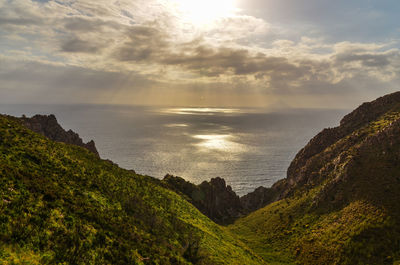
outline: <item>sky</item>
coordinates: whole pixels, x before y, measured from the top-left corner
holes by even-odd
[[[60,104],[83,103],[186,106],[298,108],[353,108],[364,102],[400,89],[400,24],[398,17],[400,10],[400,2],[384,0],[279,0],[90,0],[0,0],[0,103],[17,103]]]

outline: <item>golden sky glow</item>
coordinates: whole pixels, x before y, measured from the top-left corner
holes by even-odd
[[[88,103],[215,107],[236,107],[247,106],[272,107],[354,108],[362,102],[399,89],[400,77],[400,32],[398,28],[398,15],[400,8],[398,1],[366,1],[296,0],[122,0],[115,1],[103,0],[0,0],[0,102],[13,103]]]
[[[199,27],[203,27],[211,24],[215,22],[216,20],[234,15],[237,10],[236,4],[236,0],[217,0],[219,1],[211,0],[172,0],[170,3],[178,10],[180,18],[189,22]]]
[[[176,114],[191,115],[197,115],[195,114],[204,115],[225,114],[240,113],[240,109],[224,108],[171,108],[163,110],[164,113]]]

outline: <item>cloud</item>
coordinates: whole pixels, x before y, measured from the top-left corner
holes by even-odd
[[[88,33],[89,32],[106,32],[106,28],[112,29],[119,30],[123,29],[123,25],[117,22],[113,21],[108,21],[96,18],[78,17],[68,17],[64,19],[65,26],[64,24],[65,29],[74,32]]]
[[[11,3],[8,1],[2,1],[0,4],[0,25],[7,26],[19,26],[36,25],[40,25],[44,23],[44,20],[40,13],[38,9],[38,5],[24,1],[16,1]],[[28,6],[31,8],[26,8]]]
[[[336,57],[336,62],[345,63],[357,62],[361,63],[362,66],[367,67],[384,67],[389,65],[390,63],[390,59],[387,55],[383,54],[382,54],[363,53],[365,54],[344,54],[338,55],[337,59]]]
[[[185,54],[184,52],[177,54],[168,54],[162,58],[160,58],[161,63],[169,65],[177,65],[196,72],[210,76],[217,76],[225,74],[232,75],[243,75],[256,74],[262,72],[268,72],[293,73],[297,71],[297,67],[289,62],[286,58],[282,57],[267,56],[263,53],[251,54],[250,50],[242,49],[227,48],[223,47],[217,48],[208,47],[204,45],[200,45],[192,48],[189,54]]]
[[[39,25],[43,22],[40,19],[36,18],[30,18],[12,17],[0,17],[0,25],[14,25],[18,26],[25,25],[30,25],[34,24]]]
[[[333,58],[338,65],[343,65],[355,63],[359,63],[359,65],[363,67],[382,68],[389,66],[394,60],[398,59],[399,51],[395,49],[386,50],[382,51],[378,48],[373,49],[369,48],[365,49],[363,44],[358,47],[353,44],[347,44],[351,47],[347,49],[341,49],[337,52]]]
[[[95,43],[91,41],[84,41],[77,37],[74,38],[69,40],[63,43],[61,48],[63,52],[83,53],[95,53],[99,52],[103,47],[104,49],[104,44],[101,44]]]
[[[124,43],[118,47],[115,53],[115,58],[121,61],[142,61],[146,60],[149,62],[155,61],[159,56],[167,50],[171,45],[168,41],[168,35],[156,28],[148,26],[132,26],[126,33],[129,40]]]
[[[117,47],[113,58],[122,62],[131,62],[133,63],[146,61],[147,63],[179,67],[184,70],[192,71],[200,75],[211,76],[218,76],[226,74],[231,75],[241,75],[256,74],[260,72],[278,72],[287,76],[298,76],[302,70],[297,66],[284,57],[271,56],[258,52],[253,52],[249,49],[244,48],[222,47],[215,47],[207,43],[201,38],[185,43],[173,43],[167,34],[151,27],[144,27],[132,26],[129,31],[129,40],[122,45]]]
[[[220,41],[242,41],[247,42],[253,37],[258,37],[268,33],[270,29],[270,25],[265,21],[261,19],[255,17],[243,15],[237,15],[230,17],[222,18],[217,22],[219,26],[212,29],[207,35]]]
[[[310,82],[315,82],[322,86],[331,87],[327,84],[336,84],[345,79],[350,79],[367,72],[371,78],[377,78],[382,81],[393,80],[398,76],[396,69],[399,62],[400,54],[397,49],[382,50],[382,45],[349,43],[340,43],[323,53],[312,53],[321,48],[326,49],[326,45],[306,38],[298,44],[285,40],[278,41],[277,46],[273,52],[269,51],[273,55],[268,55],[268,51],[260,52],[253,51],[249,48],[219,47],[214,47],[208,44],[201,39],[192,42],[174,46],[167,37],[159,32],[147,28],[137,31],[132,31],[133,35],[129,42],[118,48],[116,60],[133,63],[146,61],[152,64],[177,67],[184,71],[189,71],[198,75],[207,77],[236,76],[243,76],[253,80],[265,81],[263,87],[273,90],[283,89],[288,90],[295,88],[300,90],[302,86],[310,86]],[[280,56],[279,48],[285,49]]]
[[[94,70],[86,68],[59,64],[51,64],[43,62],[33,61],[22,61],[9,58],[0,57],[0,94],[1,102],[5,102],[22,101],[27,100],[32,102],[49,103],[54,102],[58,103],[63,102],[69,103],[78,102],[110,102],[115,94],[122,90],[126,91],[128,95],[134,92],[139,92],[143,89],[156,85],[157,81],[152,81],[150,77],[134,72],[118,72],[99,70]]]
[[[275,98],[284,98],[293,104],[300,95],[307,95],[316,104],[318,96],[328,102],[328,96],[344,99],[362,90],[367,94],[382,94],[379,90],[392,91],[400,78],[400,54],[391,41],[384,43],[340,41],[329,42],[324,38],[312,38],[303,32],[294,39],[287,39],[281,27],[254,16],[239,14],[218,19],[215,23],[202,28],[182,23],[166,2],[155,0],[139,0],[110,2],[105,0],[54,1],[34,2],[27,0],[10,1],[0,0],[0,52],[3,56],[0,68],[0,89],[3,97],[37,98],[37,93],[45,93],[48,99],[71,100],[81,92],[85,101],[98,102],[117,93],[119,100],[125,100],[122,92],[134,98],[135,93],[143,100],[146,96],[156,98],[155,94],[168,94],[170,101],[174,97],[195,102],[203,93],[209,95],[208,102],[214,102],[213,97],[224,96],[240,104],[240,98],[247,98],[248,104],[259,97],[270,103]],[[230,95],[235,93],[242,96],[234,100]],[[160,97],[157,102],[161,102],[165,99]]]

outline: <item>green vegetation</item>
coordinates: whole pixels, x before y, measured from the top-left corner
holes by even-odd
[[[269,205],[239,220],[229,228],[266,261],[275,264],[397,264],[400,259],[400,191],[400,108],[397,104],[385,114],[338,141],[310,159],[305,167],[313,177],[304,186],[299,186],[293,196]]]
[[[321,134],[315,144],[326,143],[323,147],[310,145],[312,155],[301,161],[301,152],[294,171],[296,175],[280,182],[281,193],[284,198],[244,217],[227,227],[219,226],[198,211],[185,197],[170,190],[165,183],[147,176],[138,175],[132,171],[122,169],[112,163],[101,160],[88,150],[75,146],[54,142],[27,129],[15,118],[0,116],[0,264],[266,264],[377,264],[400,264],[400,159],[400,105],[389,98],[374,103],[379,113],[370,113],[370,105],[365,105],[347,119],[344,133],[331,131]]]
[[[312,209],[312,194],[303,198],[282,200],[266,207],[238,221],[231,227],[232,231],[239,235],[244,242],[271,264],[393,264],[393,258],[399,258],[399,249],[394,245],[400,235],[393,218],[387,215],[383,210],[363,201],[352,202],[343,209],[324,214],[319,214]]]
[[[51,141],[23,127],[16,119],[0,115],[0,264],[192,264],[261,264],[262,260],[237,239],[225,228],[215,224],[179,195],[161,186],[159,181],[150,177],[138,175],[131,171],[122,169],[106,161],[101,160],[85,149],[79,147]]]

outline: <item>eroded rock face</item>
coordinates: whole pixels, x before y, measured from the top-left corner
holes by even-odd
[[[189,202],[190,202],[204,214],[214,221],[220,224],[227,224],[231,223],[239,217],[244,215],[245,211],[242,206],[239,198],[229,185],[227,186],[224,179],[218,177],[213,179],[209,182],[205,181],[198,185],[193,184],[181,178],[170,175],[166,175],[163,180],[163,183],[167,185],[167,187],[177,192],[185,195]]]
[[[224,179],[218,177],[213,179],[209,182],[205,181],[199,185],[199,189],[203,192],[204,196],[204,201],[206,206],[206,210],[209,212],[210,216],[214,216],[218,219],[220,219],[222,223],[230,223],[235,219],[243,215],[244,211],[242,208],[241,203],[239,198],[229,185],[227,186]]]
[[[334,208],[339,208],[347,204],[351,201],[358,200],[371,202],[375,205],[383,206],[386,209],[398,213],[399,211],[397,204],[400,198],[400,177],[399,173],[400,157],[400,117],[380,130],[376,133],[366,136],[356,145],[352,147],[351,156],[347,158],[345,166],[340,170],[334,169],[335,178],[326,183],[317,195],[314,200],[315,207]]]
[[[87,143],[83,142],[79,135],[71,130],[66,131],[61,127],[56,118],[53,114],[49,115],[36,115],[30,118],[24,117],[19,118],[24,125],[29,129],[33,131],[41,134],[54,141],[70,144],[76,145],[87,149],[98,156],[100,156],[96,148],[94,141],[92,140]]]
[[[293,190],[300,186],[309,185],[313,185],[320,181],[336,167],[346,158],[342,151],[350,148],[355,145],[360,143],[365,137],[365,135],[358,135],[353,133],[369,123],[377,119],[384,114],[389,112],[393,109],[399,107],[400,101],[400,92],[396,92],[379,98],[371,102],[364,103],[356,109],[344,117],[341,121],[339,127],[325,129],[313,138],[310,141],[304,148],[300,150],[290,165],[287,172],[287,177],[281,185],[286,186],[282,190],[281,194],[278,198],[283,198],[290,195]],[[345,141],[341,140],[347,137]]]
[[[228,224],[232,223],[237,219],[254,211],[259,209],[276,200],[279,194],[278,189],[275,189],[260,187],[253,192],[239,198],[239,197],[225,181],[223,178],[212,178],[209,182],[204,180],[200,185],[196,185],[187,181],[182,178],[170,175],[166,175],[162,182],[169,188],[177,192],[185,195],[186,199],[190,202],[204,214],[214,221],[220,224]]]
[[[243,196],[240,199],[242,207],[246,210],[246,214],[257,210],[264,207],[265,206],[276,200],[279,193],[274,189],[270,188],[266,188],[262,186],[258,187],[254,191]]]

